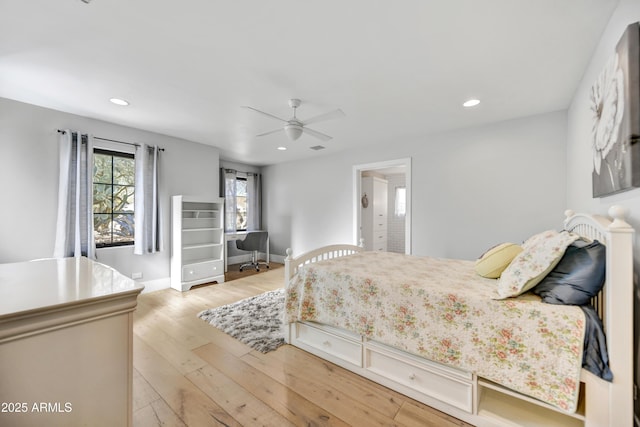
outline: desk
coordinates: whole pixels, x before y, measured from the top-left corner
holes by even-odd
[[[227,258],[228,260],[227,249],[227,242],[232,241],[240,240],[244,240],[249,232],[256,232],[267,231],[265,230],[252,230],[250,231],[245,231],[225,232],[225,237],[224,260],[224,270],[226,273],[228,268]],[[269,262],[269,238],[267,235],[266,248],[266,259],[267,265]]]

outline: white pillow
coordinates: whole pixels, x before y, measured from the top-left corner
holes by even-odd
[[[498,299],[518,296],[537,285],[559,262],[568,246],[580,237],[578,235],[564,231],[559,233],[553,229],[531,236],[523,245],[523,251],[519,253],[502,273],[497,284]]]

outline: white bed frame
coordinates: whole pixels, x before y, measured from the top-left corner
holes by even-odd
[[[351,332],[312,322],[297,322],[289,325],[285,334],[287,342],[437,409],[477,426],[561,426],[604,427],[633,426],[633,228],[625,222],[626,210],[619,206],[612,206],[608,212],[611,219],[597,215],[577,214],[569,210],[565,212],[564,229],[588,238],[598,240],[607,245],[606,268],[606,284],[600,295],[592,301],[604,322],[611,368],[614,376],[613,383],[606,382],[583,369],[581,377],[582,388],[579,409],[573,414],[568,414],[544,403],[505,388],[470,373],[436,363],[381,344]],[[347,245],[333,245],[311,251],[294,258],[289,248],[285,262],[285,287],[302,265],[352,254],[363,250],[361,246]]]

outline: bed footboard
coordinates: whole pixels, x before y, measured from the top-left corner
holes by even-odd
[[[285,283],[288,283],[291,278],[297,273],[299,268],[303,265],[320,261],[349,255],[363,251],[363,242],[361,241],[359,246],[345,244],[331,245],[319,248],[305,253],[297,257],[292,257],[292,251],[289,247],[286,251],[285,266]]]
[[[287,288],[290,280],[297,273],[300,268],[306,264],[313,263],[320,261],[346,256],[363,251],[363,240],[361,240],[359,246],[344,244],[331,245],[319,248],[302,254],[297,257],[293,258],[291,248],[287,248],[284,268],[285,272],[285,288]],[[291,344],[291,331],[289,325],[283,325],[284,331],[285,342]]]

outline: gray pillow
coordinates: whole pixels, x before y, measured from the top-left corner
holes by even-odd
[[[590,243],[579,240],[569,246],[561,260],[551,272],[533,289],[534,293],[542,297],[543,302],[553,304],[578,305],[584,305],[589,303],[591,298],[597,294],[603,287],[605,278],[606,247],[596,240]]]

